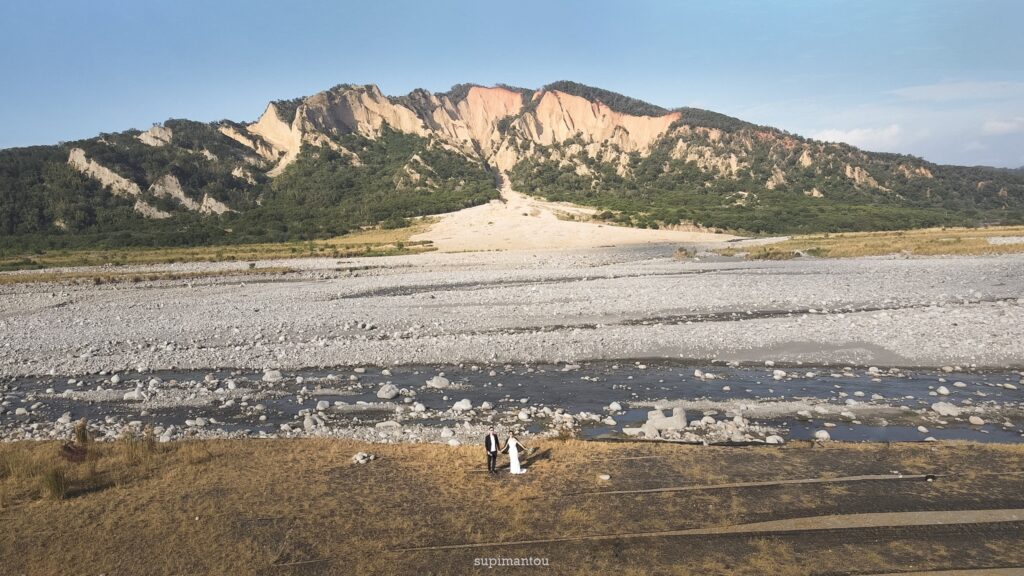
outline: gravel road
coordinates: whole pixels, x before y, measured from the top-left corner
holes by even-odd
[[[675,244],[568,251],[441,253],[370,259],[309,259],[261,262],[258,266],[286,266],[298,270],[291,274],[99,285],[23,284],[0,287],[0,375],[82,374],[106,371],[223,368],[289,369],[358,365],[560,361],[650,358],[920,367],[969,366],[1016,369],[1024,365],[1024,256],[907,258],[887,257],[834,260],[747,261],[717,257],[683,260],[673,258]],[[223,270],[248,267],[242,263],[180,264],[141,267],[137,270]]]

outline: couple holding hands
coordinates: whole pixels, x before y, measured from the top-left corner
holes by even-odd
[[[519,456],[521,450],[525,450],[525,446],[520,443],[511,432],[510,432],[503,448],[498,437],[493,428],[490,428],[484,442],[487,455],[488,472],[492,474],[497,474],[497,462],[498,452],[507,452],[510,460],[510,473],[515,474],[521,474],[527,471],[520,466]]]

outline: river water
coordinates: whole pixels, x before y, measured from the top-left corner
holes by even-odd
[[[329,427],[363,427],[396,418],[395,405],[423,403],[425,411],[414,420],[418,425],[444,427],[470,421],[502,421],[531,406],[608,416],[607,405],[618,401],[624,409],[612,415],[615,425],[588,421],[577,428],[583,438],[622,437],[623,429],[641,425],[652,408],[683,407],[690,421],[706,415],[725,419],[739,413],[755,424],[771,427],[786,439],[811,439],[816,430],[826,429],[835,441],[921,441],[927,438],[998,442],[1024,442],[1024,393],[1020,372],[896,370],[818,366],[725,366],[642,360],[631,362],[592,362],[579,365],[411,366],[347,368],[285,372],[279,382],[263,382],[264,373],[227,370],[118,374],[120,382],[112,383],[109,376],[16,378],[0,382],[4,406],[0,418],[0,438],[13,439],[27,435],[61,437],[61,428],[53,423],[63,415],[113,424],[135,422],[153,426],[186,429],[199,417],[213,421],[203,429],[231,435],[277,435],[282,423],[294,423],[324,400],[329,403]],[[377,391],[385,382],[416,393],[413,399],[378,400]],[[489,401],[495,410],[453,414],[451,405],[465,398],[475,407]],[[931,405],[946,401],[962,411],[958,417],[940,417]],[[452,383],[446,390],[426,387],[425,382],[440,373]],[[544,430],[544,419],[533,418],[522,426],[533,433]],[[140,386],[145,400],[124,400],[124,394]],[[986,422],[975,426],[967,420],[973,414]],[[787,373],[776,379],[776,369]]]

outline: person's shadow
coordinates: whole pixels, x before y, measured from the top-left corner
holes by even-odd
[[[551,454],[551,448],[540,451],[533,451],[528,454],[526,458],[522,460],[521,465],[526,468],[534,463],[545,460],[550,460]]]

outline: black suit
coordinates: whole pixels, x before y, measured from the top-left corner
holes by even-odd
[[[500,440],[496,434],[490,434],[485,437],[484,445],[487,452],[488,472],[496,472],[496,465],[498,452],[500,449]]]

